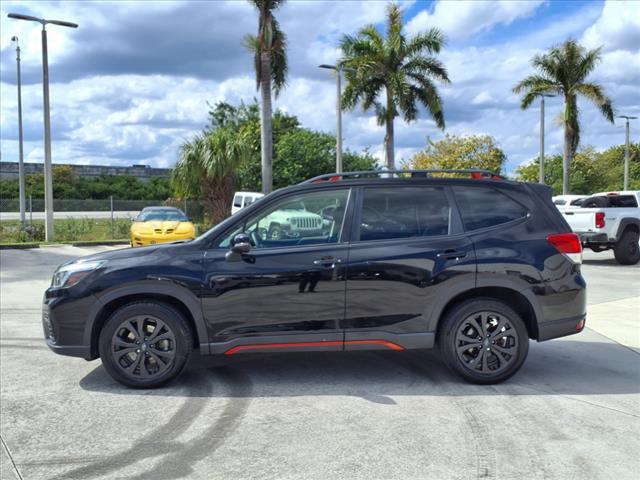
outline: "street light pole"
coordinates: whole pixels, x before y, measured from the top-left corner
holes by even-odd
[[[46,25],[51,24],[73,28],[78,28],[77,24],[69,22],[56,20],[48,20],[27,15],[10,13],[7,17],[20,20],[33,21],[42,24],[42,36],[43,84],[43,91],[44,133],[44,150],[45,156],[44,160],[45,192],[45,241],[54,241],[53,197],[53,189],[51,147],[50,112],[49,85],[47,40]]]
[[[19,195],[20,229],[23,230],[25,226],[25,209],[26,205],[25,196],[25,177],[23,151],[23,136],[22,113],[21,86],[21,65],[19,40],[17,36],[13,36],[11,40],[16,43],[17,80],[18,102],[18,118],[19,152],[18,172],[19,176]]]
[[[628,190],[629,178],[629,154],[630,156],[629,147],[630,124],[630,120],[637,119],[638,117],[622,115],[617,116],[626,120],[626,125],[625,152],[623,186],[623,190]]]
[[[341,73],[340,69],[337,69],[337,80],[336,84],[337,88],[336,95],[336,108],[337,124],[336,147],[336,172],[341,174],[343,170],[342,151],[342,126],[341,103]]]
[[[341,92],[341,71],[356,71],[354,69],[332,65],[323,64],[318,67],[321,68],[335,70],[337,79],[336,86],[337,87],[336,94],[336,115],[337,119],[336,138],[336,173],[343,173],[342,148],[342,137]]]
[[[545,115],[545,101],[544,97],[541,98],[540,117],[540,144],[539,177],[539,184],[545,184],[544,169],[544,137],[545,129],[544,125]]]
[[[46,241],[53,241],[54,235],[53,200],[53,185],[52,170],[51,147],[50,114],[49,80],[48,67],[48,54],[47,35],[44,22],[41,34],[42,40],[43,86],[44,120],[44,152],[45,156],[44,161],[45,189],[44,188],[45,202],[45,237]]]

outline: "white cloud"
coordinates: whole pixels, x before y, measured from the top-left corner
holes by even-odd
[[[494,98],[492,96],[487,90],[484,90],[474,97],[474,98],[471,102],[471,104],[476,105],[485,105],[490,104],[494,102]]]
[[[207,2],[208,14],[225,21],[237,18],[231,29],[219,25],[206,32],[209,44],[193,44],[202,37],[183,29],[170,35],[175,48],[149,59],[144,38],[124,38],[101,46],[105,52],[129,46],[136,48],[136,62],[148,61],[152,73],[135,71],[139,65],[120,62],[119,49],[104,66],[118,71],[65,78],[61,66],[66,54],[74,55],[80,30],[51,32],[52,90],[53,162],[116,164],[144,163],[168,167],[175,162],[179,145],[208,123],[206,101],[250,102],[257,96],[250,55],[239,47],[242,35],[256,30],[257,18],[246,2]],[[492,134],[509,157],[509,170],[537,155],[539,110],[536,104],[524,113],[511,89],[519,79],[533,72],[530,62],[532,56],[572,35],[591,47],[606,43],[602,62],[591,78],[602,83],[621,113],[640,114],[640,42],[623,42],[634,38],[639,16],[632,11],[639,3],[576,4],[572,15],[550,15],[536,2],[438,2],[430,11],[418,13],[409,23],[408,30],[433,25],[443,28],[455,41],[439,55],[451,74],[452,84],[440,87],[449,134]],[[335,132],[335,78],[316,65],[335,61],[340,55],[336,45],[343,33],[353,33],[366,23],[383,23],[386,2],[290,2],[285,4],[277,16],[288,35],[290,72],[288,86],[273,104],[299,117],[303,126],[326,132]],[[10,4],[2,2],[1,42],[3,58],[0,89],[0,110],[2,161],[17,158],[17,118],[14,55],[7,38],[18,32],[23,44],[23,66],[40,67],[39,30],[25,22],[7,23],[6,12],[28,7],[31,12],[80,22],[82,31],[89,28],[102,39],[108,39],[114,17],[167,19],[177,11],[184,15],[203,8],[203,3],[163,2],[125,2],[106,5],[101,2],[24,2]],[[368,147],[377,158],[383,158],[384,127],[377,125],[373,112],[343,112],[345,147],[356,151]],[[26,159],[42,161],[42,89],[39,81],[23,86]],[[438,141],[443,135],[424,111],[417,122],[395,121],[397,160],[406,159],[425,146],[428,137]],[[605,148],[623,141],[624,131],[606,122],[595,107],[580,99],[583,143]],[[560,153],[562,146],[562,130],[553,124],[553,119],[562,109],[561,99],[550,99],[547,104],[547,153]],[[213,62],[212,75],[190,72],[191,64],[203,61]],[[211,44],[230,51],[220,64],[214,61],[218,51],[208,49]],[[170,24],[152,25],[164,35]],[[193,58],[188,62],[175,56],[177,51]],[[498,30],[509,23],[508,36]],[[518,20],[530,27],[520,31]],[[176,70],[175,63],[184,64],[184,70]]]
[[[583,33],[582,42],[587,48],[596,48],[602,46],[605,51],[622,50],[633,52],[637,52],[640,45],[640,3],[636,0],[629,0],[625,1],[607,1],[604,5],[600,18]]]
[[[504,0],[500,1],[476,0],[462,0],[458,1],[437,1],[432,11],[423,10],[410,20],[406,28],[407,32],[412,35],[431,27],[436,27],[440,29],[450,38],[456,40],[467,38],[479,33],[490,30],[497,25],[508,25],[518,19],[532,15],[543,2],[542,0],[515,1]]]

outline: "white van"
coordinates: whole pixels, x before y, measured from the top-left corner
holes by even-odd
[[[232,215],[243,208],[248,206],[264,196],[264,193],[252,192],[236,192],[233,201],[231,211]]]

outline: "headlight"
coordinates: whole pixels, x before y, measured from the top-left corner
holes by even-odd
[[[53,276],[51,286],[54,288],[64,288],[73,286],[89,274],[97,269],[106,263],[106,261],[90,261],[84,262],[80,261],[63,265],[56,270]]]

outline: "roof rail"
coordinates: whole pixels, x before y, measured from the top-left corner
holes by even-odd
[[[474,179],[505,180],[503,177],[488,170],[478,169],[432,169],[430,170],[380,170],[334,173],[323,174],[301,182],[301,184],[315,183],[319,183],[327,181],[334,182],[350,178],[432,178],[438,174],[465,174]]]

